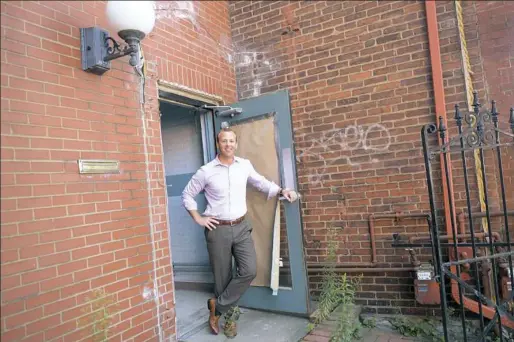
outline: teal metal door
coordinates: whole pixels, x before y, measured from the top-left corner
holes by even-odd
[[[303,243],[303,232],[301,220],[300,200],[291,203],[282,200],[287,236],[287,247],[290,271],[288,286],[280,286],[274,296],[270,287],[262,286],[251,286],[241,299],[239,305],[243,307],[302,315],[308,315],[310,311],[310,303]],[[230,105],[234,108],[242,108],[241,114],[223,116],[223,112],[214,115],[214,126],[215,136],[220,132],[222,125],[235,126],[272,118],[273,124],[273,137],[275,143],[279,172],[280,186],[298,191],[291,117],[289,93],[285,90],[241,101]],[[253,141],[264,136],[254,129],[251,133]]]

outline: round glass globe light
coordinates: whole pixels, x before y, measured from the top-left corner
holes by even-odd
[[[155,18],[154,1],[108,1],[106,11],[107,18],[112,27],[119,32],[125,30],[135,30],[143,32],[146,35],[151,32],[155,24]]]

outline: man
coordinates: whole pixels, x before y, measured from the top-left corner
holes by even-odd
[[[248,182],[258,190],[267,194],[268,200],[280,194],[291,202],[297,197],[294,191],[282,189],[256,172],[250,161],[234,156],[237,149],[237,136],[231,129],[225,128],[217,135],[217,142],[219,153],[215,159],[200,168],[186,186],[182,194],[183,205],[197,224],[205,228],[205,234],[210,261],[214,275],[215,287],[215,297],[208,299],[208,308],[210,312],[209,324],[214,335],[219,333],[219,317],[223,314],[231,312],[240,298],[249,287],[256,274],[256,255],[253,240],[251,234],[252,229],[249,222],[244,218],[247,211],[246,200],[246,187]],[[207,202],[207,207],[203,215],[199,215],[194,197],[204,189]],[[229,337],[235,337],[237,332],[234,320],[229,320],[225,325],[225,334]],[[233,255],[237,266],[237,276],[232,278],[232,257]]]

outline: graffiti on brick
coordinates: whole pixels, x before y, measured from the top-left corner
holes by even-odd
[[[194,7],[193,1],[170,1],[166,2],[156,1],[154,5],[156,16],[156,20],[164,18],[179,19],[185,19],[190,21],[197,30],[200,27],[197,22]]]
[[[228,61],[232,58],[231,55],[232,46],[231,48],[230,38],[223,35],[219,39],[215,39],[211,34],[208,28],[205,28],[198,19],[197,14],[195,10],[194,1],[172,1],[162,2],[158,1],[154,3],[156,15],[156,20],[165,19],[171,19],[172,25],[177,24],[182,20],[190,22],[193,28],[198,33],[202,33],[198,39],[208,41],[200,42],[210,47],[212,42],[216,44],[214,48],[220,55]],[[177,25],[176,30],[182,30]]]
[[[231,41],[230,37],[223,35],[217,39],[211,35],[210,31],[202,25],[198,19],[195,10],[193,1],[169,1],[167,2],[155,2],[154,6],[156,14],[156,20],[163,19],[171,19],[177,23],[182,19],[190,22],[196,32],[203,33],[198,39],[205,39],[215,42],[219,54],[229,63],[237,67],[250,67],[255,66],[261,62],[265,65],[270,65],[270,61],[262,60],[262,56],[266,53],[255,51],[243,51],[237,48]]]
[[[301,151],[297,155],[297,162],[302,162],[306,163],[313,162],[322,162],[321,166],[316,163],[316,167],[310,168],[307,177],[309,183],[313,186],[323,186],[323,181],[327,177],[327,169],[331,166],[345,162],[352,166],[356,166],[360,163],[352,161],[351,152],[360,150],[364,152],[374,153],[387,152],[390,146],[392,138],[388,129],[384,126],[380,124],[373,124],[367,127],[358,125],[351,125],[336,131],[326,131],[322,133],[320,138],[311,140],[309,146]],[[375,157],[371,159],[372,164],[380,161]],[[339,153],[343,154],[347,153],[349,155],[336,155]],[[332,152],[335,156],[329,156]],[[371,136],[379,136],[376,138]]]
[[[269,53],[265,51],[248,51],[234,47],[233,51],[229,62],[233,63],[238,73],[242,75],[242,84],[248,84],[248,88],[247,91],[250,91],[252,96],[260,96],[262,87],[264,85],[268,75],[272,75],[277,70],[278,64],[272,59],[268,57]]]

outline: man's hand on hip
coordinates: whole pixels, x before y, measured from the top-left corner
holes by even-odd
[[[214,218],[212,217],[202,216],[196,220],[196,223],[206,228],[211,231],[211,230],[216,229],[216,225],[220,223]]]

